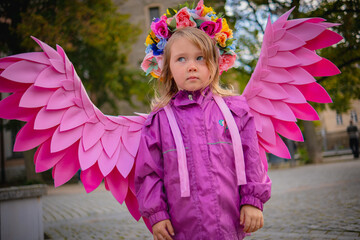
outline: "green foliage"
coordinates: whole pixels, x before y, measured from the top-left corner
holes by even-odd
[[[298,150],[297,150],[300,156],[300,159],[299,160],[305,164],[306,164],[310,163],[310,159],[306,148],[304,147],[299,147]]]
[[[54,47],[56,43],[61,45],[74,65],[93,102],[99,107],[106,103],[113,107],[112,114],[117,112],[116,99],[124,99],[131,102],[132,89],[137,88],[142,84],[139,71],[131,70],[127,65],[129,53],[140,32],[140,28],[129,22],[129,15],[119,14],[112,0],[68,0],[62,1],[58,0],[30,1],[7,1],[0,3],[0,16],[9,19],[10,24],[1,25],[1,29],[7,29],[9,36],[1,38],[0,50],[8,55],[26,51],[40,50],[30,36],[34,36]],[[17,45],[6,44],[12,39],[18,39]],[[20,12],[11,11],[15,4],[19,5]]]

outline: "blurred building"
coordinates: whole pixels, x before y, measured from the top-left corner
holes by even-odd
[[[349,111],[345,113],[337,113],[336,111],[332,110],[327,106],[325,110],[319,113],[321,123],[320,130],[320,135],[322,136],[323,146],[323,150],[332,150],[349,149],[349,139],[346,131],[349,124],[350,120],[352,120],[354,124],[360,129],[360,100],[353,100]]]
[[[137,25],[141,28],[142,32],[137,41],[133,46],[131,53],[129,55],[129,61],[132,66],[140,68],[140,64],[144,57],[146,48],[144,44],[150,29],[150,25],[153,18],[158,18],[165,13],[168,8],[174,8],[181,4],[187,2],[183,0],[131,0],[133,1],[114,0],[115,4],[119,5],[119,12],[123,14],[130,14],[130,19],[129,17],[130,22]]]

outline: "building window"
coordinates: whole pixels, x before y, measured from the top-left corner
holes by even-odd
[[[351,110],[350,115],[351,120],[355,123],[359,122],[358,121],[358,117],[357,114],[355,110]]]
[[[343,123],[342,114],[337,112],[336,115],[336,119],[337,125],[343,125]]]
[[[160,14],[159,7],[150,7],[149,9],[150,23],[152,22],[154,18],[160,18]]]

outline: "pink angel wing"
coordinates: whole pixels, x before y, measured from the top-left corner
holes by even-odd
[[[339,24],[326,23],[324,19],[314,18],[287,20],[293,8],[279,18],[276,22],[272,23],[269,17],[265,33],[259,60],[248,84],[243,93],[250,107],[250,111],[254,116],[261,158],[267,170],[266,152],[285,158],[291,158],[287,147],[278,134],[295,141],[303,141],[302,133],[296,123],[297,119],[308,120],[318,120],[319,118],[316,112],[307,101],[323,103],[330,103],[331,99],[325,90],[315,81],[314,76],[332,76],[340,73],[338,68],[328,60],[317,55],[315,50],[330,46],[340,41],[342,37],[336,33],[326,28],[338,25]]]
[[[33,38],[44,51],[14,55],[0,59],[0,91],[14,93],[0,102],[0,117],[8,119],[16,119],[27,122],[17,135],[14,151],[25,151],[39,146],[34,158],[37,173],[52,168],[55,188],[69,181],[81,168],[81,179],[86,191],[90,192],[96,189],[103,180],[117,201],[121,204],[125,201],[130,212],[137,221],[141,218],[134,188],[134,174],[135,158],[139,145],[141,128],[146,119],[147,114],[140,114],[136,116],[105,116],[90,100],[72,64],[61,47],[57,46],[56,50],[37,39]]]

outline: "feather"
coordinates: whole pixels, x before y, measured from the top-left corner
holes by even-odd
[[[115,152],[112,157],[108,157],[106,153],[103,150],[98,160],[99,168],[104,177],[105,176],[106,176],[115,168],[116,164],[118,161],[120,151],[120,147],[119,144]]]
[[[7,97],[1,101],[0,102],[0,117],[6,119],[16,119],[22,121],[30,121],[36,114],[39,110],[39,108],[34,109],[32,108],[24,108],[18,107],[20,102],[20,100],[23,94],[23,92],[15,92],[15,93]]]
[[[109,188],[112,194],[119,203],[122,204],[125,199],[128,192],[128,181],[127,179],[122,177],[121,174],[116,170],[118,169],[114,169],[106,178],[106,181]]]
[[[324,58],[322,58],[322,60],[314,64],[307,66],[303,66],[303,68],[313,76],[317,76],[315,77],[322,76],[331,76],[336,75],[340,73],[339,69],[331,62],[328,60]]]
[[[66,152],[67,151],[62,151],[54,153],[51,153],[50,150],[51,139],[47,139],[38,149],[38,154],[36,158],[35,157],[36,161],[35,168],[36,172],[42,172],[48,170],[53,167],[65,156]]]
[[[123,142],[122,140],[120,144],[121,146],[119,157],[116,166],[118,170],[124,178],[126,178],[130,172],[133,167],[134,163],[134,156],[131,155],[125,147]]]
[[[273,124],[276,132],[285,137],[292,140],[297,141],[302,141],[304,140],[300,129],[296,123],[295,122],[283,121],[276,119],[272,119]]]
[[[88,122],[88,123],[85,124],[83,135],[83,142],[84,150],[86,151],[90,148],[96,143],[98,142],[105,132],[104,126],[101,122],[93,123]]]
[[[80,177],[81,181],[82,182],[87,193],[89,193],[96,189],[101,183],[104,177],[103,176],[100,171],[98,164],[95,164],[89,168],[85,170],[81,171]]]
[[[58,152],[67,148],[79,140],[82,135],[83,130],[83,126],[80,126],[76,128],[70,130],[61,132],[60,130],[60,126],[58,126],[52,136],[51,145],[51,152]],[[76,156],[77,158],[77,153]]]
[[[68,108],[74,105],[74,103],[73,99],[75,96],[76,95],[72,92],[66,91],[62,88],[58,88],[50,98],[47,104],[47,109],[51,109],[54,110]]]
[[[62,118],[60,126],[60,131],[65,131],[73,129],[86,123],[88,119],[88,118],[85,112],[80,108],[76,106],[71,106],[73,107],[68,108]]]
[[[326,28],[323,26],[318,24],[307,22],[306,22],[291,28],[287,29],[287,33],[288,32],[296,36],[301,39],[301,40],[306,41],[313,39],[322,33]]]
[[[30,85],[31,84],[26,84],[22,83],[14,82],[10,80],[6,79],[2,77],[0,77],[0,92],[4,92],[8,93],[20,91],[25,91]]]
[[[84,147],[83,146],[83,138],[84,140],[83,136],[80,140],[79,148],[78,153],[79,160],[81,168],[83,171],[86,170],[94,165],[97,161],[102,153],[103,149],[103,147],[99,141],[93,146],[87,150],[85,151]]]
[[[123,128],[122,126],[118,126],[118,128],[112,131],[105,131],[105,132],[101,138],[101,141],[104,148],[104,150],[108,157],[112,157],[118,147],[122,133]]]
[[[330,97],[326,91],[322,86],[315,82],[313,83],[304,85],[300,85],[296,87],[301,91],[305,98],[309,101],[321,103],[331,103],[332,101]]]
[[[288,98],[283,100],[286,103],[306,103],[306,99],[302,93],[296,86],[289,84],[282,84],[282,88],[287,92],[289,97]]]
[[[42,64],[31,62],[23,60],[24,61],[19,61],[11,65],[4,70],[0,75],[2,77],[15,82],[24,83],[34,83],[39,74],[48,66]]]
[[[53,169],[54,186],[57,187],[67,182],[76,174],[80,167],[77,157],[78,142],[74,144],[68,149],[67,149],[66,153],[62,159],[57,163]]]
[[[315,38],[308,41],[307,42],[305,46],[307,48],[311,50],[313,50],[325,48],[337,43],[343,39],[339,34],[330,30],[327,29],[320,34],[320,35]]]
[[[49,88],[58,88],[62,86],[62,85],[61,81],[64,80],[65,76],[63,74],[57,73],[53,67],[52,66],[48,66],[50,67],[45,68],[37,77],[35,81],[34,85],[38,87]]]
[[[319,120],[318,114],[317,113],[313,107],[309,104],[307,103],[303,103],[305,104],[288,104],[289,108],[290,107],[294,114],[296,118],[304,120],[312,121]]]
[[[59,125],[61,121],[66,110],[56,110],[58,111],[51,110],[47,110],[46,107],[43,107],[38,113],[35,119],[34,128],[36,130],[48,129]]]
[[[54,91],[38,87],[31,85],[25,92],[21,98],[19,105],[20,107],[27,108],[35,108],[42,107],[48,104],[49,100],[54,93]]]
[[[34,148],[44,142],[51,137],[55,129],[55,128],[48,129],[42,130],[34,130],[34,119],[32,119],[24,125],[18,133],[16,137],[16,140],[14,146],[14,151],[20,152],[29,150]]]
[[[128,191],[125,201],[127,207],[130,213],[134,218],[135,220],[139,221],[141,217],[141,215],[139,211],[139,205],[135,195],[130,191]]]

